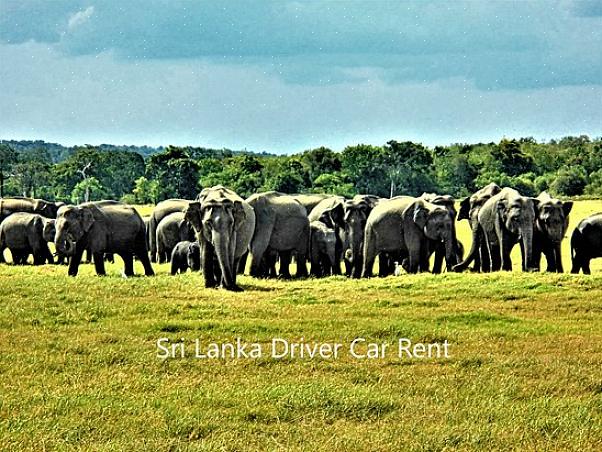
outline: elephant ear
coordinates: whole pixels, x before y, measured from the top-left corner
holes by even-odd
[[[88,232],[92,226],[95,220],[93,215],[91,211],[89,209],[83,208],[85,209],[81,209],[79,213],[82,225],[82,227],[85,232]]]
[[[243,204],[240,200],[235,200],[233,204],[233,215],[235,222],[235,229],[238,230],[242,227],[246,220],[246,215]]]
[[[571,211],[573,206],[573,202],[571,201],[565,201],[567,202],[563,202],[562,208],[564,213],[565,218],[567,218],[569,215]]]
[[[538,216],[539,207],[540,203],[540,200],[536,198],[528,198],[531,200],[533,207],[535,215]]]
[[[344,228],[345,224],[345,215],[344,208],[342,203],[337,203],[335,206],[325,212],[328,216],[331,223],[329,226],[333,228],[337,226]]]
[[[460,208],[457,219],[459,221],[463,219],[469,219],[470,213],[470,197],[466,197],[460,204]]]
[[[428,210],[423,202],[418,201],[413,204],[413,209],[412,218],[415,224],[421,229],[425,228],[428,218]]]
[[[200,231],[202,229],[201,220],[201,203],[198,201],[191,201],[185,211],[185,220],[189,222],[193,227],[196,231]]]

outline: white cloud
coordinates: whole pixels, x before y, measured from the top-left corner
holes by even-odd
[[[68,27],[70,31],[80,26],[86,22],[90,19],[94,12],[94,6],[90,6],[83,11],[79,11],[71,15],[68,22]]]

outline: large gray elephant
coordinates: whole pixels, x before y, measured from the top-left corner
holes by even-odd
[[[522,271],[534,271],[533,256],[533,232],[538,200],[534,198],[524,197],[517,191],[511,188],[505,188],[487,200],[478,213],[479,224],[483,231],[490,258],[490,267],[492,271],[505,270],[512,271],[511,252],[514,245],[520,242],[522,254]]]
[[[310,224],[317,221],[322,223],[327,227],[333,230],[336,239],[335,244],[335,250],[334,263],[332,267],[333,274],[337,275],[341,274],[341,261],[343,257],[344,249],[345,217],[345,198],[340,196],[333,196],[323,200],[316,205],[308,214]]]
[[[469,197],[464,199],[460,204],[460,209],[457,216],[458,221],[465,219],[469,221],[470,226],[472,233],[472,242],[470,251],[464,260],[453,267],[453,271],[460,271],[465,270],[474,260],[474,265],[472,270],[477,272],[481,271],[490,272],[490,259],[488,250],[483,231],[479,224],[478,217],[479,212],[487,200],[499,193],[502,189],[496,183],[490,183]]]
[[[334,229],[319,221],[312,221],[310,224],[310,247],[309,249],[311,268],[310,272],[312,276],[318,277],[327,276],[334,273],[335,268],[338,264],[340,274],[340,262],[336,260],[336,247],[337,237]]]
[[[602,257],[602,212],[591,215],[581,221],[574,230],[571,237],[571,246],[572,266],[571,273],[578,274],[581,270],[585,274],[591,274],[590,263],[591,259]]]
[[[156,233],[156,240],[158,263],[168,262],[174,248],[178,242],[185,241],[195,241],[195,232],[191,224],[185,218],[185,212],[174,212],[164,217],[159,223]]]
[[[144,222],[139,214],[133,207],[117,204],[100,204],[88,203],[80,206],[64,206],[59,209],[56,224],[55,244],[57,252],[70,257],[68,273],[71,277],[77,275],[82,256],[85,250],[91,251],[94,257],[95,270],[98,275],[105,275],[104,258],[105,253],[116,253],[124,260],[124,274],[131,277],[134,273],[133,268],[133,256],[139,259],[147,276],[154,275],[149,259],[146,243]]]
[[[52,220],[45,218],[40,215],[26,212],[18,212],[10,215],[0,224],[0,262],[4,262],[3,252],[7,247],[11,252],[14,264],[25,264],[29,255],[33,253],[33,261],[34,265],[42,265],[46,263],[53,263],[53,257],[48,247],[47,239],[52,237],[53,227]]]
[[[561,243],[565,235],[568,228],[569,216],[573,206],[573,201],[562,201],[552,197],[546,192],[542,192],[537,198],[538,202],[533,237],[533,267],[539,271],[540,267],[542,253],[546,258],[548,272],[563,272],[561,249]]]
[[[252,207],[233,191],[219,185],[210,188],[206,188],[202,191],[194,202],[190,202],[185,212],[185,217],[195,229],[202,253],[201,261],[206,287],[215,287],[219,285],[228,290],[237,291],[242,290],[236,283],[238,263],[249,247],[255,228],[255,213]]]
[[[246,200],[253,208],[257,218],[252,242],[250,247],[251,261],[251,275],[258,277],[264,276],[265,262],[262,262],[265,252],[269,249],[273,252],[277,252],[280,257],[280,276],[290,278],[289,266],[292,253],[295,253],[297,266],[297,277],[307,277],[306,261],[308,252],[309,236],[309,222],[306,208],[291,196],[272,191],[251,196]]]
[[[158,257],[157,254],[156,233],[158,225],[163,218],[168,215],[175,212],[182,212],[186,210],[190,201],[183,199],[169,199],[160,202],[156,205],[150,217],[147,229],[147,238],[149,246],[151,262],[156,262]]]
[[[298,201],[305,207],[308,214],[312,211],[312,209],[322,201],[329,198],[335,195],[323,194],[294,194],[296,195],[291,195],[294,199]]]
[[[21,197],[13,197],[9,198],[0,198],[0,221],[4,220],[9,215],[16,212],[26,212],[39,214],[47,218],[56,218],[59,206],[57,203],[55,203],[41,199],[37,199]]]
[[[371,277],[375,257],[381,253],[400,254],[408,257],[407,271],[414,274],[419,271],[428,271],[429,240],[444,242],[446,251],[446,260],[452,262],[454,258],[454,241],[452,220],[446,207],[433,204],[423,199],[404,196],[400,196],[379,202],[368,217],[365,230],[364,249],[363,277]]]
[[[363,261],[363,255],[364,233],[367,219],[373,209],[381,199],[376,196],[372,195],[356,195],[352,199],[344,201],[344,228],[343,239],[344,257],[347,276],[355,278],[361,277]]]

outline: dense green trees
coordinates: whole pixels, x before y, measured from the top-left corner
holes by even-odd
[[[383,146],[360,144],[346,147],[341,153],[321,147],[290,155],[257,154],[220,149],[169,146],[160,149],[102,145],[67,148],[42,142],[0,142],[0,187],[5,195],[35,196],[72,202],[104,198],[122,199],[134,203],[154,203],[170,197],[193,198],[204,187],[221,184],[233,189],[245,197],[260,191],[275,190],[287,193],[328,193],[349,196],[359,193],[370,193],[385,197],[400,195],[418,195],[425,191],[434,191],[462,197],[491,182],[516,188],[526,195],[536,195],[545,189],[558,196],[602,196],[602,140],[579,136],[539,143],[532,138],[504,139],[497,143],[459,144],[429,148],[414,142],[389,141]]]

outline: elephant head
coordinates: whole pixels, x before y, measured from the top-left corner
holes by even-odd
[[[201,267],[201,253],[200,246],[198,242],[192,242],[188,245],[187,254],[187,262],[189,267],[194,271],[199,271]]]
[[[54,203],[41,199],[34,199],[33,202],[33,207],[35,212],[45,217],[50,218],[56,218],[58,213],[59,207],[56,203]]]
[[[542,233],[551,241],[558,244],[561,242],[568,227],[568,217],[573,205],[573,201],[567,201],[563,202],[557,199],[553,198],[546,192],[542,192],[538,197],[538,204],[535,226],[538,231]]]
[[[367,219],[370,213],[378,201],[377,197],[370,195],[356,195],[353,199],[345,201],[344,208],[344,220],[346,241],[348,247],[345,251],[345,257],[351,264],[351,276],[358,279],[361,275],[363,258],[362,254],[363,250],[364,234]]]
[[[75,253],[76,243],[80,240],[89,232],[95,221],[92,212],[86,208],[71,206],[65,206],[60,208],[58,214],[55,225],[56,229],[56,233],[54,239],[56,251],[66,256],[71,256]]]
[[[46,242],[54,242],[55,237],[56,233],[56,220],[52,219],[45,219],[44,221],[43,232],[43,237]]]
[[[446,261],[452,265],[456,263],[456,252],[454,248],[455,243],[454,224],[454,220],[446,207],[436,205],[419,198],[407,207],[403,214],[406,221],[411,221],[422,233],[427,239],[444,244]]]
[[[338,202],[328,209],[324,210],[318,219],[328,227],[333,229],[338,228],[345,228],[345,213],[343,205],[341,202]]]
[[[185,212],[185,217],[192,225],[196,232],[200,243],[209,244],[213,248],[222,276],[222,282],[225,288],[234,288],[234,273],[236,269],[234,268],[236,237],[237,230],[243,225],[246,215],[241,201],[231,199],[224,197],[205,197],[202,202],[197,201],[191,202]]]

